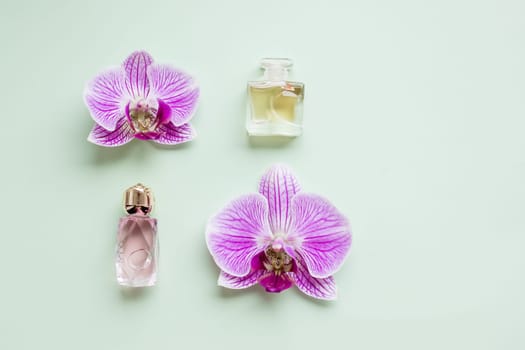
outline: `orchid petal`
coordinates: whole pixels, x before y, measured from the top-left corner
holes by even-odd
[[[147,98],[150,91],[150,85],[147,74],[147,68],[152,64],[153,60],[150,54],[144,51],[136,51],[127,57],[123,64],[124,69],[126,73],[125,85],[130,96],[134,98]]]
[[[335,300],[337,297],[337,287],[334,278],[331,276],[324,278],[315,278],[310,275],[304,261],[300,258],[295,260],[297,269],[295,273],[292,274],[296,286],[305,294],[318,299],[329,300]]]
[[[328,277],[337,271],[343,263],[350,248],[351,242],[351,232],[349,224],[346,218],[327,200],[317,195],[300,193],[293,198],[291,207],[292,213],[292,218],[288,237],[288,241],[293,243],[297,252],[302,255],[309,272],[313,277],[320,278]]]
[[[157,114],[158,122],[161,124],[167,124],[171,121],[172,111],[170,107],[163,101],[161,100],[157,100]]]
[[[277,274],[273,272],[268,272],[259,278],[259,282],[264,288],[266,292],[274,293],[278,293],[288,289],[293,286],[293,282],[290,276],[286,273]]]
[[[167,65],[153,64],[148,69],[149,80],[151,84],[152,93],[167,104],[171,108],[172,112],[171,121],[177,126],[188,122],[192,117],[197,104],[199,93],[199,89],[191,76],[177,69]]]
[[[103,127],[97,124],[94,126],[91,132],[88,137],[88,141],[101,146],[110,147],[115,147],[123,145],[131,141],[134,137],[134,133],[132,129],[127,122],[125,118],[122,118],[117,125],[115,130],[112,131],[104,129]]]
[[[258,283],[259,277],[263,274],[264,270],[254,270],[245,276],[241,277],[234,276],[221,271],[218,281],[218,285],[226,288],[235,289],[242,289],[250,287]]]
[[[287,167],[276,165],[269,169],[262,178],[259,185],[259,192],[267,199],[269,207],[269,221],[273,233],[287,232],[290,222],[290,205],[292,197],[300,191],[299,183],[291,171]]]
[[[149,140],[156,141],[160,136],[161,135],[157,132],[151,131],[153,132],[144,132],[134,134],[135,138],[142,140]]]
[[[176,126],[171,123],[159,125],[156,129],[160,136],[153,140],[158,143],[168,145],[174,145],[190,141],[197,135],[194,130],[190,124],[184,124],[180,126]]]
[[[239,277],[245,276],[250,272],[252,259],[265,248],[271,238],[268,222],[268,209],[266,199],[262,196],[258,194],[246,195],[234,200],[210,220],[206,229],[206,239],[208,248],[219,268],[228,274]]]
[[[111,131],[115,130],[117,123],[124,115],[124,110],[128,97],[125,91],[125,76],[122,68],[113,68],[101,73],[87,84],[84,93],[84,100],[89,110],[91,115],[95,122],[105,129]]]

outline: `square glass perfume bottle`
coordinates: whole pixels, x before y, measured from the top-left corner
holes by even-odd
[[[249,135],[254,136],[298,136],[302,134],[303,103],[304,93],[304,84],[300,82],[287,81],[288,71],[292,66],[292,60],[285,58],[266,58],[261,60],[261,66],[264,70],[264,75],[263,80],[248,82],[248,111],[246,127]]]
[[[153,197],[151,191],[140,183],[126,190],[124,200],[125,210],[129,215],[120,219],[118,232],[115,263],[116,267],[117,280],[120,285],[131,287],[143,287],[155,285],[157,278],[158,243],[157,230],[157,220],[149,216],[153,206]]]

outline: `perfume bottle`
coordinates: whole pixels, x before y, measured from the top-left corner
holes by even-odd
[[[155,285],[157,277],[158,243],[157,232],[157,220],[149,216],[153,207],[153,196],[150,189],[139,183],[126,190],[124,196],[124,205],[128,216],[121,218],[117,237],[116,258],[116,270],[117,280],[120,285],[131,287],[142,287]]]
[[[261,60],[261,66],[264,70],[264,80],[248,82],[248,111],[246,127],[249,135],[254,136],[271,136],[275,135],[286,136],[299,136],[302,132],[302,115],[304,92],[304,83],[287,81],[288,71],[292,65],[292,60],[284,58],[266,58]]]

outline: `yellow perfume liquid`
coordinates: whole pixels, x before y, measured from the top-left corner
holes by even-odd
[[[289,83],[284,86],[276,86],[266,87],[250,86],[249,91],[252,107],[253,119],[259,121],[280,121],[295,122],[297,118],[296,107],[302,101],[303,93],[303,89],[302,84],[289,84]]]
[[[265,80],[248,82],[248,103],[247,130],[250,135],[255,136],[269,136],[273,135],[292,136],[299,136],[302,132],[302,106],[304,94],[304,83],[286,81],[287,71],[291,65],[291,61],[287,59],[264,59],[261,64],[265,70]]]

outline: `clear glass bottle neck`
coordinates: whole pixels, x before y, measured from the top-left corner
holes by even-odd
[[[288,77],[288,69],[281,66],[275,66],[273,67],[266,67],[264,73],[264,79],[268,81],[286,81]]]

